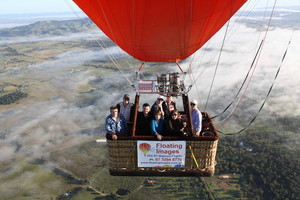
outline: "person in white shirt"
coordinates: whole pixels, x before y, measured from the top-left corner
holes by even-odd
[[[202,127],[202,115],[200,111],[199,111],[197,107],[198,105],[198,101],[196,100],[192,100],[190,103],[191,109],[191,113],[192,123],[194,131],[194,136],[199,137],[200,135],[200,134]]]

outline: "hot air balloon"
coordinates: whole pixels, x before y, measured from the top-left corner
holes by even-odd
[[[179,72],[166,74],[157,75],[157,80],[140,80],[136,86],[135,111],[132,123],[132,129],[129,136],[119,136],[117,141],[108,139],[108,144],[110,163],[110,174],[115,175],[181,175],[188,176],[186,175],[213,176],[215,168],[215,158],[219,136],[208,114],[203,111],[202,130],[211,133],[207,135],[199,137],[192,137],[193,127],[190,112],[188,93],[189,91],[181,81]],[[179,67],[178,62],[185,59],[193,54],[207,42],[239,9],[247,0],[152,0],[73,0],[86,14],[110,39],[131,56],[143,62],[175,62]],[[140,148],[145,155],[151,147],[144,143],[137,147],[137,141],[140,140],[152,141],[156,139],[152,136],[136,136],[135,132],[140,94],[144,93],[177,96],[181,96],[183,103],[183,111],[180,111],[186,120],[190,137],[163,137],[163,140],[170,141],[186,140],[186,145],[185,166],[171,167],[160,167],[159,171],[156,167],[141,168],[137,166],[136,159],[137,148]]]
[[[151,147],[151,145],[147,143],[141,143],[139,146],[139,148],[144,154],[145,155],[150,151]]]
[[[210,39],[230,18],[247,0],[209,0],[211,1],[203,0],[142,0],[131,1],[125,0],[73,0],[101,30],[122,49],[133,57],[142,61],[153,62],[176,62],[185,59],[196,51]]]

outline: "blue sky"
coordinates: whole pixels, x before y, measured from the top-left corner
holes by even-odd
[[[67,11],[71,12],[72,10],[66,2],[68,2],[71,6],[77,10],[80,10],[72,0],[0,0],[0,14],[14,14],[33,13],[37,13],[58,12],[63,12]]]
[[[0,0],[0,14],[13,14],[34,13],[56,12],[59,12],[72,11],[72,10],[66,2],[68,2],[75,10],[79,10],[79,8],[74,4],[72,0]],[[300,6],[300,0],[277,0],[277,6]],[[249,0],[252,1],[257,1],[261,2],[258,6],[264,7],[266,3],[265,4],[266,0]],[[269,4],[273,4],[274,0],[269,0]]]

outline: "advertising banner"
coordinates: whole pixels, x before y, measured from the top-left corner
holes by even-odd
[[[138,167],[184,167],[185,165],[186,143],[186,141],[137,141],[137,147]]]

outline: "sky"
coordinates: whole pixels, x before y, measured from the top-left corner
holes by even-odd
[[[74,4],[72,0],[0,0],[0,14],[14,14],[33,13],[54,12],[61,12],[72,11],[72,9],[79,10],[79,8]],[[298,0],[277,0],[277,6],[300,6],[300,1]],[[256,2],[261,2],[259,3],[258,3],[258,7],[264,7],[265,5],[265,1],[257,0],[251,0],[249,1]],[[275,1],[271,0],[270,4]]]
[[[72,0],[20,0],[10,0],[8,1],[4,0],[0,0],[0,14],[14,14],[33,13],[37,13],[58,12],[65,12],[72,11],[72,10],[68,4],[68,3],[74,8],[78,10],[80,9],[74,4]]]

